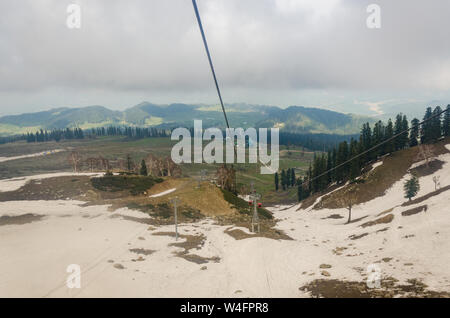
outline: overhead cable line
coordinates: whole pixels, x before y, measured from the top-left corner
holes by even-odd
[[[226,113],[221,94],[217,79],[209,50],[205,34],[203,28],[197,5],[196,0],[192,0],[192,2],[195,12],[199,27],[204,45],[209,62],[211,70],[215,84],[220,102],[224,116],[227,127],[227,128],[231,128],[230,127]]]

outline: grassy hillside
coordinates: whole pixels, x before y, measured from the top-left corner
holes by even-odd
[[[48,129],[80,126],[84,124],[96,124],[100,126],[104,125],[106,123],[114,123],[122,121],[122,113],[113,111],[101,106],[90,106],[83,108],[59,108],[37,113],[31,113],[19,115],[5,116],[0,118],[0,125],[4,125],[3,127],[7,127],[6,125],[12,126],[9,131],[13,131],[15,127],[28,127]]]

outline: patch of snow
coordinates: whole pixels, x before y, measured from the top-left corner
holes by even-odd
[[[149,196],[152,198],[163,196],[173,192],[177,189],[175,188],[173,188],[168,190],[152,195]]]
[[[42,152],[31,154],[18,156],[8,157],[0,157],[0,162],[3,162],[13,160],[28,158],[36,157],[45,156],[61,152],[66,150],[63,149],[57,149],[53,150],[43,151]]]
[[[383,164],[383,161],[379,161],[373,164],[371,170],[369,171],[372,171]]]
[[[250,195],[243,195],[239,194],[238,197],[246,201],[250,201]]]
[[[70,176],[100,176],[105,173],[86,173],[64,172],[58,172],[56,173],[43,174],[37,175],[29,176],[13,178],[0,180],[0,192],[13,191],[17,190],[23,186],[28,182],[32,180],[37,180],[55,177]]]

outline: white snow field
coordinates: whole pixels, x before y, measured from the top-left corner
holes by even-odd
[[[72,201],[20,201],[0,202],[0,297],[278,297],[309,297],[308,293],[298,288],[316,279],[334,279],[364,282],[367,278],[367,268],[373,264],[379,268],[382,278],[393,277],[404,283],[408,279],[418,279],[424,282],[430,290],[450,292],[450,190],[431,197],[424,201],[410,206],[403,206],[403,182],[410,176],[406,176],[395,184],[383,196],[353,208],[353,219],[366,218],[347,225],[347,209],[322,210],[302,209],[297,206],[278,206],[271,209],[278,220],[277,228],[284,231],[293,240],[277,240],[255,237],[238,240],[223,232],[233,227],[218,225],[211,219],[178,226],[182,235],[204,236],[203,245],[188,252],[205,259],[213,258],[217,261],[202,263],[190,261],[174,253],[185,251],[182,247],[171,245],[176,239],[164,232],[174,232],[174,226],[149,226],[145,221],[148,215],[124,208],[110,212],[107,206],[79,206],[84,202]],[[440,175],[441,188],[450,185],[450,153],[437,157],[446,164],[435,174],[420,178],[421,189],[418,197],[434,191],[433,175]],[[68,288],[65,283],[70,274],[66,270],[70,264],[78,264],[81,268],[81,288]],[[361,227],[361,224],[390,214],[395,216],[390,223]],[[428,205],[427,211],[403,217],[402,212],[424,205]],[[34,219],[26,218],[26,214],[34,214]],[[322,264],[330,265],[323,272]],[[338,215],[343,218],[329,218]],[[238,228],[247,233],[248,229]],[[389,209],[393,210],[379,215]]]
[[[50,155],[56,153],[58,153],[66,150],[62,149],[56,149],[54,150],[42,151],[42,152],[31,154],[18,156],[6,157],[0,157],[0,162],[4,162],[7,161],[20,159],[37,157]]]

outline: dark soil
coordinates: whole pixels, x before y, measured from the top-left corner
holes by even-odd
[[[412,174],[414,174],[418,176],[418,177],[422,177],[427,176],[433,174],[442,168],[444,164],[444,162],[436,159],[432,161],[431,160],[428,164],[424,164],[414,168],[410,170]]]
[[[352,240],[356,240],[364,237],[368,235],[368,233],[362,233],[364,234],[356,235],[352,235],[348,237]]]
[[[22,214],[24,215],[12,216],[0,216],[0,226],[7,225],[21,225],[38,221],[39,221],[46,216],[43,215],[29,214]]]
[[[309,292],[312,297],[337,298],[392,298],[395,296],[403,297],[426,298],[449,298],[450,294],[446,292],[439,292],[428,290],[426,285],[416,279],[409,279],[405,285],[397,284],[397,280],[393,278],[386,278],[381,280],[381,289],[369,288],[365,282],[349,281],[344,281],[333,279],[329,280],[323,279],[317,279],[299,288],[301,290]]]
[[[148,190],[155,184],[164,181],[160,178],[154,178],[150,176],[136,176],[116,175],[111,176],[106,176],[95,178],[91,178],[91,182],[94,188],[102,191],[109,192],[118,192],[128,190],[130,194],[135,195],[144,194]]]
[[[365,228],[366,227],[372,226],[380,224],[386,224],[392,222],[393,218],[394,220],[394,216],[393,214],[389,214],[385,216],[377,219],[376,220],[367,222],[362,224],[361,227]]]
[[[173,253],[178,257],[180,257],[190,262],[198,264],[204,264],[209,262],[213,262],[217,263],[220,262],[220,258],[216,256],[212,257],[203,257],[196,254],[189,253],[193,249],[199,250],[204,245],[206,238],[203,234],[198,235],[179,235],[179,239],[184,239],[184,241],[171,243],[168,245],[182,248],[185,250],[178,252]],[[175,237],[175,232],[156,232],[151,234],[153,235],[168,236]]]
[[[152,254],[156,251],[154,250],[152,250],[140,248],[132,248],[134,249],[130,249],[129,251],[134,253],[143,255],[147,256]]]
[[[427,205],[423,205],[421,206],[404,211],[400,214],[402,214],[402,216],[408,216],[412,215],[417,214],[423,211],[426,211],[428,207]]]

